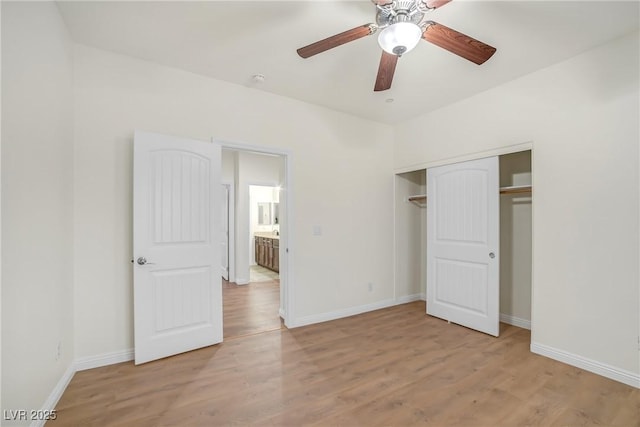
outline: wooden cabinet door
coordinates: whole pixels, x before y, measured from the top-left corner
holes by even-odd
[[[258,265],[268,268],[277,272],[279,272],[279,240],[265,237],[255,237],[255,258]]]
[[[260,242],[258,237],[254,237],[254,258],[256,263],[259,264],[260,264],[259,255],[259,250]]]
[[[279,246],[274,246],[273,251],[273,256],[272,269],[277,272],[279,272]]]
[[[264,239],[263,238],[259,238],[258,251],[258,256],[257,263],[260,265],[264,266],[266,263],[266,255],[265,250]]]
[[[268,240],[270,240],[270,244],[268,244],[266,249],[267,249],[267,261],[265,266],[270,269],[273,269],[273,248],[271,243],[271,239]]]

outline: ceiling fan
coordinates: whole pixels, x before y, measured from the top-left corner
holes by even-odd
[[[428,13],[448,3],[453,0],[371,0],[375,5],[377,11],[376,16],[376,23],[370,23],[343,32],[298,49],[297,53],[303,58],[307,58],[330,49],[375,33],[379,30],[378,43],[383,50],[375,84],[374,91],[388,90],[391,86],[398,58],[413,49],[418,43],[421,38],[479,65],[488,60],[496,52],[495,48],[436,22],[426,19]]]

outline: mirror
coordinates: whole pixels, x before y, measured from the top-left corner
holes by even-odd
[[[258,225],[274,225],[279,224],[279,203],[275,202],[274,203],[268,202],[257,202],[258,212]]]
[[[258,224],[263,225],[272,225],[271,207],[271,203],[267,202],[258,202]]]
[[[272,205],[272,218],[273,224],[279,224],[279,203],[275,202]]]

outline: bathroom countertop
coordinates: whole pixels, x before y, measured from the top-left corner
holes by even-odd
[[[259,237],[275,239],[279,240],[280,236],[271,232],[257,232],[253,234],[255,237]]]

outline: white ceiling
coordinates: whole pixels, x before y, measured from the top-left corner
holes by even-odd
[[[456,0],[431,13],[429,18],[498,48],[496,54],[481,67],[426,42],[421,42],[417,48],[399,60],[392,88],[387,91],[374,93],[373,88],[381,53],[375,34],[306,59],[301,58],[295,53],[297,48],[357,26],[375,21],[375,8],[369,0],[347,1],[236,1],[113,2],[85,1],[58,2],[63,18],[76,42],[186,70],[218,79],[298,99],[373,120],[393,123],[431,111],[575,55],[639,28],[639,3],[635,1],[500,1]],[[250,78],[255,74],[265,74],[265,82],[257,84]]]

